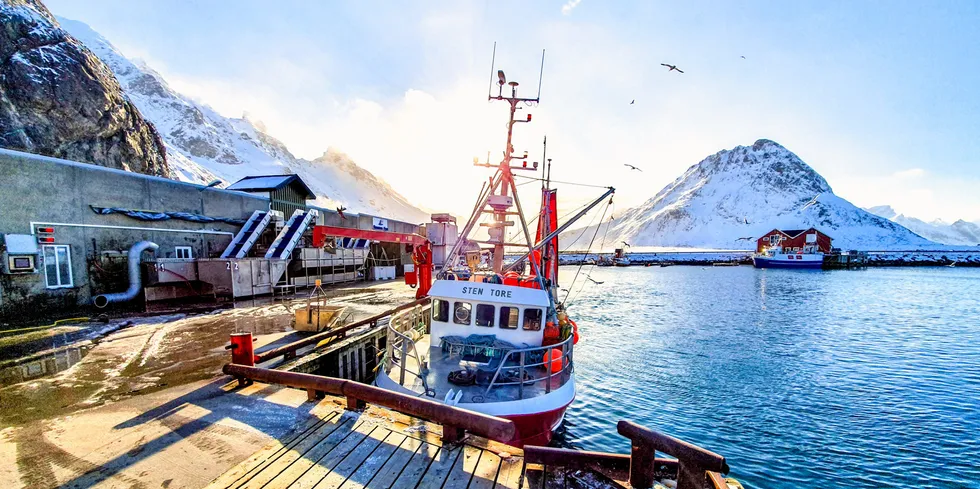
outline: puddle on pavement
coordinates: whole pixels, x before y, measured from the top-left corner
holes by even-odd
[[[16,365],[0,368],[0,386],[6,386],[36,379],[64,371],[81,361],[93,346],[89,344],[78,347],[69,347]]]

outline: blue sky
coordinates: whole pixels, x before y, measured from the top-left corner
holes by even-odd
[[[480,173],[468,166],[473,157],[502,147],[504,106],[485,104],[492,44],[498,41],[497,63],[530,94],[536,90],[540,49],[547,48],[542,105],[532,110],[534,123],[521,127],[516,149],[539,153],[541,137],[547,133],[556,178],[617,186],[619,207],[640,203],[709,154],[766,137],[784,145],[825,176],[837,194],[861,206],[890,204],[903,213],[926,219],[980,219],[980,28],[980,3],[967,1],[797,2],[530,2],[484,1],[456,2],[167,1],[49,0],[46,5],[56,14],[88,23],[130,57],[142,57],[177,89],[232,117],[248,111],[299,156],[316,157],[330,145],[346,152],[412,200],[430,208],[464,212]],[[462,185],[434,193],[428,180],[449,173],[463,179]],[[564,195],[568,207],[584,201],[593,191],[569,188]],[[660,62],[676,63],[685,73],[667,73]],[[638,165],[644,172],[630,172],[621,163]]]

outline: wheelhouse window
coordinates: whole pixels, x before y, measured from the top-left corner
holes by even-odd
[[[70,256],[70,249],[68,245],[45,245],[42,247],[44,262],[46,288],[67,288],[73,286],[73,281]]]
[[[175,246],[175,254],[176,258],[181,259],[193,259],[192,252],[192,248],[189,246]]]
[[[472,305],[467,302],[455,302],[454,307],[454,323],[464,325],[471,325],[471,317]]]
[[[486,304],[478,304],[476,307],[476,314],[475,323],[477,326],[490,327],[494,327],[494,306]]]
[[[507,329],[517,329],[519,322],[519,308],[515,307],[501,306],[499,314],[499,322],[500,328]]]
[[[447,322],[449,321],[449,303],[450,302],[438,299],[433,299],[432,304],[432,321]]]
[[[524,310],[524,317],[523,330],[536,331],[541,329],[542,310],[530,308]]]

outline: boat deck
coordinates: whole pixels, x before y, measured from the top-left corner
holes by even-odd
[[[510,488],[529,487],[523,480],[525,467],[522,450],[471,436],[458,445],[443,445],[438,437],[426,429],[417,419],[412,427],[383,417],[361,413],[337,411],[326,414],[304,425],[294,436],[266,447],[213,481],[208,488],[384,488]]]
[[[439,348],[430,348],[430,336],[426,334],[415,343],[423,362],[428,362],[429,366],[426,382],[429,388],[435,391],[435,399],[443,399],[450,390],[457,392],[462,391],[461,403],[474,403],[508,401],[523,398],[531,398],[543,395],[547,392],[545,380],[524,383],[522,397],[518,385],[497,385],[487,393],[488,381],[479,385],[459,386],[448,381],[448,372],[462,369],[461,358],[458,354],[451,355]],[[417,393],[424,392],[421,380],[416,376],[407,372],[420,372],[419,366],[410,355],[406,359],[406,373],[403,386]],[[543,366],[527,367],[526,371],[531,377],[543,379],[548,373]],[[400,369],[396,364],[389,373],[389,377],[398,384],[400,376]],[[559,378],[555,376],[552,380],[552,390],[560,386]],[[509,372],[516,377],[518,370],[510,368]],[[480,368],[491,369],[490,365]],[[488,377],[494,376],[491,371]],[[494,363],[492,369],[497,368]],[[498,379],[498,383],[504,379]]]

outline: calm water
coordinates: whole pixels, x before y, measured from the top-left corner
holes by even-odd
[[[756,270],[750,267],[674,267],[595,269],[591,278],[605,283],[588,285],[569,305],[583,337],[575,352],[579,394],[567,415],[563,442],[579,448],[629,453],[627,440],[615,433],[615,422],[625,418],[695,443],[726,456],[735,476],[750,488],[822,487],[919,487],[980,488],[980,269],[916,268],[822,271]],[[575,271],[574,267],[562,267],[561,276],[566,287]]]

